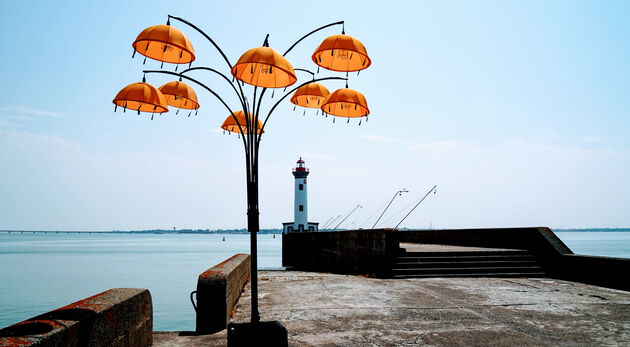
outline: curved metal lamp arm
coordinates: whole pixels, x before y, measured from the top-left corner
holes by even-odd
[[[224,59],[231,71],[233,67],[226,55],[214,40],[202,30],[198,27],[190,22],[180,17],[178,17],[168,14],[169,21],[171,18],[186,24],[196,30],[206,38],[214,46]],[[243,111],[249,112],[246,102],[244,99],[244,94],[240,83],[237,80],[237,84],[240,92],[239,98],[243,107]],[[195,82],[201,85],[205,88],[209,90],[210,89],[198,82]],[[208,70],[212,71],[216,71],[216,70],[208,68]],[[232,83],[230,80],[226,78],[231,85]],[[219,96],[215,93],[211,92],[217,97]],[[240,126],[239,122],[237,120],[237,124]],[[221,74],[224,78],[226,77],[222,74]]]
[[[261,102],[265,93],[267,89],[268,88],[263,88],[260,95],[257,107],[256,108],[254,111],[254,124],[258,124],[260,108]],[[257,142],[258,144],[258,141]]]
[[[205,70],[213,72],[219,75],[224,79],[230,84],[237,95],[240,101],[243,106],[243,109],[245,109],[245,103],[241,95],[233,84],[227,76],[226,76],[222,73],[214,69],[207,67],[191,67],[193,68],[189,68],[182,71],[181,74],[185,73],[189,71],[200,70]],[[239,86],[240,87],[241,86],[238,82]]]
[[[255,123],[256,125],[259,118],[260,105],[261,105],[262,98],[265,93],[267,89],[268,88],[263,88],[262,92],[261,92],[257,107],[255,111],[254,110],[255,116]],[[305,69],[298,68],[294,68],[295,71],[301,71],[306,72],[312,75],[313,79],[314,79],[315,74],[309,70]],[[260,141],[257,141],[257,145],[259,142]]]
[[[314,80],[307,82],[303,83],[296,87],[291,90],[279,99],[273,106],[270,110],[263,123],[260,134],[258,136],[257,143],[259,143],[262,134],[262,130],[264,130],[264,128],[271,114],[280,103],[281,102],[288,96],[301,87],[310,83],[315,82],[326,80],[347,80],[347,78],[343,77],[325,77],[321,78],[315,79]]]
[[[302,37],[293,44],[283,55],[284,56],[285,56],[300,42],[309,36],[321,30],[334,25],[344,25],[344,21],[339,21],[337,22],[331,23],[318,28],[310,32]]]
[[[204,88],[216,97],[228,110],[239,127],[241,134],[243,134],[243,129],[240,123],[236,117],[234,113],[224,100],[214,91],[201,82],[197,81],[197,80],[179,73],[167,71],[159,70],[143,70],[143,73],[159,73],[172,75],[179,76],[186,79],[191,81],[199,85]],[[246,152],[248,152],[248,148],[247,143],[244,136],[242,136],[245,149]]]
[[[256,88],[254,88],[254,96],[252,120],[254,125],[252,125],[252,129],[256,129],[252,134],[252,138],[253,140],[257,139],[258,133],[257,125],[259,118],[260,106],[264,95],[267,89],[263,87],[259,99],[257,106],[256,103]],[[269,47],[269,33],[265,37],[262,47]],[[257,153],[257,149],[258,141],[254,141],[255,149],[254,147],[254,152]],[[257,155],[255,159],[257,160]]]
[[[184,23],[188,25],[199,32],[200,33],[207,39],[211,42],[213,46],[217,49],[224,59],[230,68],[230,70],[232,69],[232,65],[227,57],[221,49],[212,38],[199,28],[193,24],[186,20],[182,18],[170,15],[168,15],[169,20],[171,18],[179,21]]]
[[[252,114],[245,117],[246,125],[248,132],[247,134],[251,148],[249,161],[252,163],[252,174],[251,178],[255,180],[254,173],[258,171],[254,168],[255,165],[254,160],[257,150],[255,145],[255,141],[258,129],[257,128],[257,123],[255,115],[256,113],[256,102],[257,92],[258,86],[254,86],[252,106]]]
[[[298,68],[294,68],[294,71],[300,71],[308,73],[314,77],[315,75],[315,73],[307,69]]]

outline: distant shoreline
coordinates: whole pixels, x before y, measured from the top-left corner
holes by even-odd
[[[630,232],[630,228],[587,228],[585,229],[550,229],[554,232]]]
[[[127,234],[201,234],[205,235],[220,234],[248,234],[247,229],[212,230],[195,230],[191,229],[173,230],[157,229],[155,230],[127,230],[99,231],[81,231],[51,230],[0,230],[0,233],[49,233],[53,234],[57,233],[70,234]],[[282,229],[262,229],[258,232],[261,234],[278,234],[282,232]]]
[[[31,233],[72,234],[191,234],[202,235],[225,234],[248,234],[247,229],[220,229],[216,230],[202,229],[185,229],[177,230],[155,229],[153,230],[123,230],[101,231],[85,231],[47,230],[0,230],[0,233]],[[553,232],[630,232],[630,228],[583,228],[581,229],[573,228],[571,229],[552,229]],[[258,232],[261,234],[281,234],[283,229],[262,229]],[[434,229],[435,231],[439,231],[441,229]]]

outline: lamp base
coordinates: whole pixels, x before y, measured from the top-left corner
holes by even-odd
[[[251,346],[261,345],[276,346],[288,346],[288,334],[286,328],[277,321],[268,321],[270,322],[246,323],[232,323],[228,324],[228,343],[228,347]]]

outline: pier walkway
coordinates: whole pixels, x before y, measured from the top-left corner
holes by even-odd
[[[290,345],[371,345],[375,346],[402,345],[464,345],[468,346],[523,345],[545,346],[558,345],[630,345],[630,292],[547,278],[435,278],[381,279],[321,273],[289,271],[261,271],[259,275],[259,301],[261,316],[264,320],[278,320],[288,329]],[[154,346],[194,346],[226,344],[226,330],[216,334],[201,336],[179,336],[179,332],[154,332]],[[248,284],[236,307],[232,322],[245,322],[249,320],[250,296]]]

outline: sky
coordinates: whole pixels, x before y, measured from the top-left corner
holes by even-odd
[[[132,42],[145,27],[165,23],[168,14],[185,18],[200,27],[219,44],[233,63],[248,49],[260,46],[268,33],[271,47],[283,53],[297,38],[324,24],[344,20],[346,33],[362,41],[373,62],[367,70],[349,76],[349,86],[365,95],[371,112],[367,123],[333,121],[310,110],[304,115],[287,100],[272,114],[260,147],[260,220],[262,228],[276,228],[293,219],[293,178],[291,171],[300,155],[309,167],[309,220],[324,223],[361,205],[340,227],[369,229],[398,189],[410,190],[394,201],[377,226],[393,227],[434,184],[438,192],[429,196],[400,226],[411,228],[445,228],[539,226],[558,228],[630,227],[630,36],[630,3],[623,1],[268,1],[156,1],[144,2],[4,1],[0,3],[0,39],[4,54],[0,54],[0,229],[43,230],[116,230],[170,228],[229,229],[246,227],[245,165],[242,144],[236,137],[222,134],[220,125],[228,113],[212,95],[196,87],[201,107],[197,116],[171,112],[150,121],[150,115],[114,112],[112,99],[125,85],[142,80],[142,69],[160,69],[160,63],[132,56]],[[219,53],[199,34],[182,23],[171,22],[192,40],[197,59],[192,66],[209,66],[229,72]],[[335,25],[307,38],[287,56],[294,68],[317,69],[310,56],[323,39],[342,31]],[[189,75],[208,83],[235,106],[227,83],[202,71]],[[157,87],[171,80],[167,75],[148,74],[147,81]],[[343,87],[342,81],[324,82],[330,91]],[[279,94],[262,102],[265,109],[278,99]],[[321,70],[317,77],[344,75]],[[299,83],[311,77],[298,73]]]

